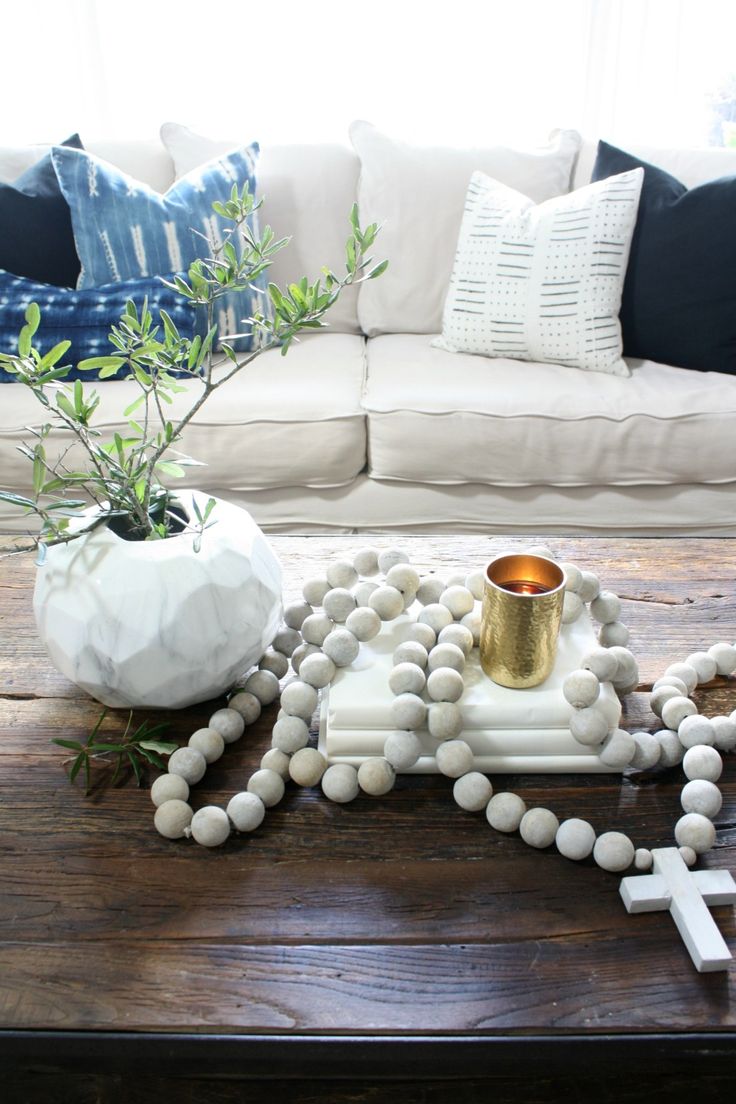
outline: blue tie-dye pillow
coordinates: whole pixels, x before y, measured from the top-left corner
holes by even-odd
[[[18,335],[25,322],[25,311],[31,302],[37,302],[41,313],[40,327],[34,337],[35,345],[43,355],[61,341],[70,340],[72,345],[59,364],[75,364],[82,359],[118,353],[108,338],[110,327],[119,322],[128,300],[133,300],[140,312],[145,299],[155,321],[161,308],[167,311],[182,336],[190,338],[194,337],[196,311],[190,301],[164,286],[158,277],[130,280],[85,290],[62,288],[18,277],[0,269],[0,352],[10,355],[18,354]],[[79,372],[75,367],[67,374],[66,380],[89,380],[97,377],[94,371]],[[15,382],[16,377],[0,368],[0,383]],[[122,367],[115,378],[121,378],[129,374],[128,369]]]
[[[246,180],[254,193],[258,145],[254,144],[222,156],[190,172],[161,194],[86,151],[55,147],[50,151],[59,183],[71,210],[75,241],[82,267],[77,287],[82,289],[135,278],[161,275],[176,270],[185,270],[196,258],[210,253],[202,234],[216,242],[230,225],[213,212],[212,203],[228,199],[234,183],[241,189]],[[216,317],[220,337],[250,329],[241,321],[263,308],[265,298],[249,288],[220,298]],[[234,346],[242,351],[252,347],[251,337],[242,337]],[[251,217],[251,229],[258,234],[255,212]],[[265,287],[264,275],[254,282],[261,288]]]

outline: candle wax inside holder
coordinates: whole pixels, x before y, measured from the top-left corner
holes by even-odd
[[[551,588],[545,585],[529,580],[514,580],[496,584],[503,589],[512,593],[534,595],[544,594],[549,592]]]

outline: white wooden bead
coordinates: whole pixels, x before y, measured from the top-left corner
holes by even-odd
[[[193,810],[185,801],[178,799],[169,799],[157,807],[154,817],[154,824],[157,831],[167,839],[177,839],[189,834],[189,829],[193,816]]]
[[[304,658],[300,666],[299,679],[318,690],[328,685],[335,678],[336,668],[331,658],[322,652],[318,652]]]
[[[386,758],[374,757],[363,761],[358,769],[358,781],[361,789],[370,796],[383,796],[395,786],[396,772]]]
[[[315,748],[307,747],[296,752],[290,760],[289,771],[291,779],[299,785],[305,787],[312,787],[318,784],[327,766],[327,762],[323,755]]]
[[[620,646],[613,646],[609,648],[609,653],[615,657],[617,661],[617,669],[616,673],[611,681],[617,689],[621,686],[628,686],[638,680],[638,667],[634,656],[626,647]]]
[[[208,723],[208,728],[218,732],[226,744],[234,743],[242,736],[245,726],[245,720],[240,712],[229,706],[212,713]]]
[[[653,864],[653,857],[650,849],[644,848],[636,848],[634,856],[634,866],[638,871],[645,872],[651,869]]]
[[[442,668],[450,667],[459,672],[464,671],[465,663],[465,655],[461,648],[454,644],[450,643],[439,643],[429,652],[428,659],[428,669],[432,671]]]
[[[413,640],[421,644],[428,651],[433,647],[437,640],[437,635],[433,629],[428,625],[420,622],[416,622],[407,629],[407,640]]]
[[[324,652],[332,661],[336,667],[347,667],[359,656],[360,647],[359,641],[351,631],[345,627],[334,629],[325,639],[322,646]]]
[[[678,845],[691,847],[698,854],[703,854],[712,848],[716,835],[715,828],[711,821],[699,813],[687,813],[678,820],[675,826],[675,838]]]
[[[677,689],[680,695],[687,697],[688,693],[687,687],[682,679],[671,676],[663,676],[654,682],[653,687],[653,691],[665,686],[671,687]]]
[[[686,846],[682,846],[678,848],[680,856],[688,867],[694,866],[697,860],[697,855],[693,848]]]
[[[563,681],[562,691],[566,701],[577,709],[592,706],[600,695],[600,684],[598,679],[592,671],[580,668],[571,672]]]
[[[566,592],[577,592],[582,584],[582,572],[577,566],[568,562],[561,562],[559,565],[565,576],[565,588]]]
[[[392,724],[398,729],[414,730],[423,727],[427,718],[427,705],[418,695],[410,693],[402,693],[395,698],[390,707],[391,712]]]
[[[600,697],[593,708],[598,709],[607,721],[608,727],[608,732],[619,726],[622,711],[621,704],[617,697],[613,696],[611,697]]]
[[[620,872],[626,870],[631,864],[634,858],[635,850],[633,843],[627,836],[619,832],[607,832],[598,837],[594,846],[593,853],[594,860],[602,869],[612,872]]]
[[[320,651],[320,648],[316,645],[308,643],[303,643],[293,651],[291,658],[291,666],[295,673],[298,674],[303,659],[308,655],[314,654]]]
[[[262,757],[259,764],[261,768],[273,770],[277,773],[286,781],[289,777],[289,768],[290,756],[279,749],[272,747],[267,750]]]
[[[309,728],[307,724],[302,718],[288,715],[275,722],[272,733],[272,747],[290,755],[307,745],[309,737]]]
[[[461,624],[469,629],[473,635],[474,647],[479,645],[481,629],[481,613],[479,609],[465,615],[461,620]]]
[[[373,576],[379,573],[378,554],[378,549],[371,547],[366,547],[356,552],[353,558],[353,566],[359,576]]]
[[[222,845],[230,835],[230,823],[227,813],[218,806],[211,805],[202,807],[193,815],[191,823],[191,835],[198,844],[208,847],[214,847]]]
[[[583,602],[588,603],[595,599],[600,591],[600,584],[598,578],[594,573],[587,571],[581,571],[581,582],[577,589],[577,593]]]
[[[272,641],[272,647],[276,650],[281,652],[289,658],[302,641],[302,637],[299,631],[288,627],[284,627],[277,632]]]
[[[424,606],[437,603],[441,595],[445,590],[447,585],[445,580],[433,575],[430,575],[421,577],[416,596],[418,601]]]
[[[420,665],[409,662],[403,662],[396,665],[391,672],[388,679],[389,687],[394,694],[399,695],[405,693],[417,695],[422,693],[426,684],[426,676]]]
[[[716,716],[711,719],[715,734],[715,747],[723,751],[729,751],[736,748],[736,720],[734,720],[733,716]]]
[[[446,589],[455,586],[465,586],[465,572],[453,572],[447,579],[446,584]]]
[[[493,793],[493,788],[491,782],[483,773],[476,771],[470,771],[457,778],[453,787],[453,796],[456,803],[463,809],[470,812],[477,812],[485,809]]]
[[[337,559],[330,562],[327,567],[326,572],[326,577],[331,588],[348,589],[357,584],[358,580],[358,573],[350,561],[341,559]]]
[[[592,649],[585,655],[580,664],[580,668],[590,670],[597,677],[600,682],[606,682],[615,677],[618,669],[618,661],[615,655],[611,654],[607,648],[597,647]]]
[[[279,695],[279,680],[271,671],[263,670],[258,670],[249,676],[244,686],[245,691],[254,695],[265,706],[271,704]]]
[[[289,660],[284,653],[272,649],[268,649],[258,664],[259,669],[264,670],[269,670],[279,679],[283,678],[287,673],[289,669]]]
[[[390,568],[386,575],[385,583],[394,587],[402,593],[405,597],[411,595],[412,602],[416,596],[420,583],[420,577],[417,571],[407,563],[399,563]]]
[[[695,704],[688,697],[680,696],[671,699],[665,702],[662,708],[661,716],[664,723],[667,728],[677,731],[681,722],[685,717],[693,715],[697,712]]]
[[[427,649],[417,641],[409,640],[400,644],[395,650],[393,656],[393,660],[395,667],[407,663],[417,667],[424,671],[427,665],[428,655]]]
[[[471,591],[463,585],[454,585],[449,587],[440,595],[439,603],[447,607],[455,620],[459,620],[464,616],[474,610],[475,604],[475,599]]]
[[[661,686],[652,691],[650,698],[650,708],[656,715],[661,717],[662,709],[665,702],[675,697],[681,697],[683,693],[673,686]]]
[[[309,580],[303,585],[302,592],[305,601],[313,607],[320,607],[324,597],[331,588],[328,580],[324,577],[316,577]]]
[[[600,624],[606,624],[618,621],[621,611],[621,604],[620,600],[616,594],[610,591],[600,591],[596,598],[591,601],[590,606],[590,613]]]
[[[255,695],[245,691],[238,691],[228,700],[228,708],[233,709],[241,715],[246,726],[252,724],[258,719],[262,710],[261,703]]]
[[[379,570],[385,575],[395,565],[401,563],[409,563],[410,559],[406,552],[402,549],[397,547],[391,547],[378,552],[378,562]]]
[[[180,776],[191,786],[200,781],[206,772],[207,763],[201,752],[194,748],[185,746],[179,748],[170,755],[167,767],[168,773]]]
[[[403,595],[394,587],[384,585],[377,588],[369,597],[368,604],[378,614],[382,621],[391,621],[404,611],[404,602]]]
[[[684,750],[675,731],[664,729],[654,733],[660,746],[660,765],[665,768],[669,768],[677,765],[682,761]]]
[[[599,753],[600,760],[607,766],[617,769],[622,769],[630,763],[634,755],[636,746],[633,736],[623,729],[615,729],[606,739]]]
[[[249,778],[247,785],[247,791],[256,794],[267,808],[276,805],[283,797],[285,790],[284,780],[278,772],[265,768],[260,768]]]
[[[661,757],[661,745],[655,736],[646,732],[638,732],[633,734],[635,745],[635,750],[630,762],[631,767],[637,770],[649,770],[659,762]]]
[[[715,741],[715,730],[709,719],[696,714],[692,714],[683,718],[678,727],[678,736],[683,747],[687,749],[700,745],[712,746]]]
[[[717,665],[715,659],[705,651],[698,651],[688,656],[684,662],[695,669],[698,679],[699,684],[707,683],[713,679],[717,672]]]
[[[348,617],[356,608],[356,601],[354,595],[348,590],[344,588],[333,588],[325,595],[323,605],[324,613],[335,622],[341,624],[345,623]]]
[[[561,619],[563,624],[571,624],[579,618],[583,611],[584,606],[582,601],[578,595],[572,591],[566,591],[563,600],[563,607]]]
[[[520,822],[519,829],[522,839],[530,846],[540,849],[548,847],[553,843],[560,825],[557,817],[551,810],[541,807],[536,807],[527,811]]]
[[[595,707],[590,707],[575,711],[570,720],[570,730],[574,738],[580,743],[586,746],[597,746],[606,738],[609,728],[608,720],[601,710]]]
[[[189,796],[189,787],[186,781],[179,775],[165,773],[156,778],[151,788],[151,797],[153,804],[157,807],[170,800],[179,800],[185,803]]]
[[[189,737],[188,745],[198,750],[209,764],[220,758],[224,751],[225,742],[220,732],[213,728],[206,727],[197,730]]]
[[[527,555],[542,557],[546,559],[554,560],[555,558],[553,553],[549,546],[542,544],[537,544],[535,545],[528,546],[522,551]]]
[[[396,771],[406,770],[415,765],[421,754],[421,744],[415,733],[411,731],[391,732],[384,743],[384,757]]]
[[[623,646],[627,644],[630,638],[630,633],[627,627],[621,621],[615,621],[601,626],[598,635],[598,639],[601,646],[608,648],[612,646]]]
[[[576,861],[583,860],[591,854],[595,843],[595,832],[590,823],[579,818],[571,818],[562,822],[557,831],[555,839],[557,848],[564,857]]]
[[[716,662],[717,673],[722,676],[727,676],[732,674],[736,668],[736,648],[729,644],[724,642],[720,642],[713,645],[708,649],[708,653]]]
[[[368,607],[370,596],[379,588],[379,584],[369,581],[364,581],[357,586],[353,591],[356,601],[358,607]]]
[[[359,794],[358,771],[354,766],[344,763],[339,763],[329,766],[322,776],[321,783],[323,792],[328,799],[336,803],[347,803],[355,799]]]
[[[314,612],[314,608],[305,600],[291,603],[284,608],[283,619],[287,627],[296,630],[300,630],[304,620]]]
[[[427,723],[430,734],[436,740],[443,741],[457,737],[462,731],[463,723],[461,711],[457,705],[451,702],[444,700],[430,704]]]
[[[381,620],[377,613],[368,607],[354,609],[348,616],[345,623],[346,629],[353,633],[357,640],[361,642],[368,642],[379,635],[381,627]]]
[[[440,631],[437,639],[439,644],[450,643],[460,648],[466,659],[473,647],[473,635],[467,627],[461,624],[454,623],[447,626]]]
[[[265,806],[257,794],[243,791],[236,794],[231,798],[226,808],[227,815],[237,830],[243,832],[249,832],[258,828],[265,818]]]
[[[685,813],[698,813],[711,819],[717,816],[722,806],[722,796],[720,791],[714,783],[701,779],[696,779],[688,782],[683,788],[681,794],[681,804]]]
[[[287,684],[284,688],[281,695],[281,708],[286,714],[300,717],[309,722],[317,706],[318,694],[315,688],[299,679]]]
[[[687,694],[692,693],[698,683],[698,677],[697,672],[694,667],[687,663],[675,663],[666,668],[665,675],[679,678],[685,683]]]
[[[427,693],[434,702],[442,702],[453,703],[459,701],[464,691],[464,683],[462,674],[453,668],[445,667],[439,667],[430,673],[427,679]]]
[[[324,612],[320,612],[311,615],[305,619],[302,628],[302,635],[305,643],[309,643],[320,647],[327,635],[331,632],[335,625],[332,619]]]
[[[484,592],[485,580],[486,575],[484,569],[477,569],[466,575],[464,584],[476,600],[482,601]]]
[[[451,739],[440,744],[436,752],[436,760],[437,766],[441,773],[447,777],[456,779],[472,770],[474,763],[474,755],[470,747],[465,741],[458,739]]]
[[[452,623],[453,617],[448,608],[444,605],[440,603],[433,603],[426,606],[419,614],[417,620],[421,623],[429,625],[433,630],[437,634],[448,625]]]
[[[489,824],[496,830],[509,833],[517,830],[526,811],[526,804],[519,796],[511,792],[505,791],[493,795],[488,804],[486,813]]]

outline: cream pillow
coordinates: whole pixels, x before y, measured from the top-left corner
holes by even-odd
[[[350,138],[362,164],[358,197],[362,225],[378,221],[383,227],[375,246],[376,257],[389,258],[389,269],[380,279],[361,285],[358,302],[358,315],[363,332],[372,337],[381,333],[438,333],[441,327],[442,309],[450,277],[468,182],[473,171],[479,169],[540,202],[569,191],[572,172],[581,139],[575,131],[555,131],[548,147],[527,151],[499,147],[480,148],[420,147],[393,140],[367,122],[357,121],[350,126]]]
[[[432,344],[450,351],[551,363],[623,376],[631,375],[622,355],[621,329],[618,316],[644,171],[637,168],[537,205],[528,197],[477,171],[471,178],[443,318],[442,335]]]

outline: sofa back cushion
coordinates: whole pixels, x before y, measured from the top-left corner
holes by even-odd
[[[158,140],[112,140],[84,141],[84,148],[160,192],[166,191],[174,181],[174,169],[171,157]],[[0,182],[13,182],[30,167],[40,161],[51,149],[51,144],[36,144],[20,147],[0,146]]]
[[[474,171],[481,171],[540,203],[568,191],[580,137],[575,131],[556,131],[548,147],[527,151],[498,147],[459,149],[447,147],[415,147],[388,137],[366,122],[353,122],[349,134],[362,163],[358,196],[362,222],[384,224],[375,247],[376,258],[389,258],[389,269],[381,278],[360,287],[358,312],[362,330],[370,336],[388,332],[438,333],[442,326],[442,310],[451,274],[469,180]]]
[[[673,176],[688,188],[728,175],[736,175],[736,149],[715,147],[698,149],[692,148],[659,148],[655,146],[626,143],[626,149],[631,155],[641,161],[655,165]],[[572,187],[577,188],[588,184],[591,180],[598,147],[598,140],[585,139],[582,143],[573,176]]]

